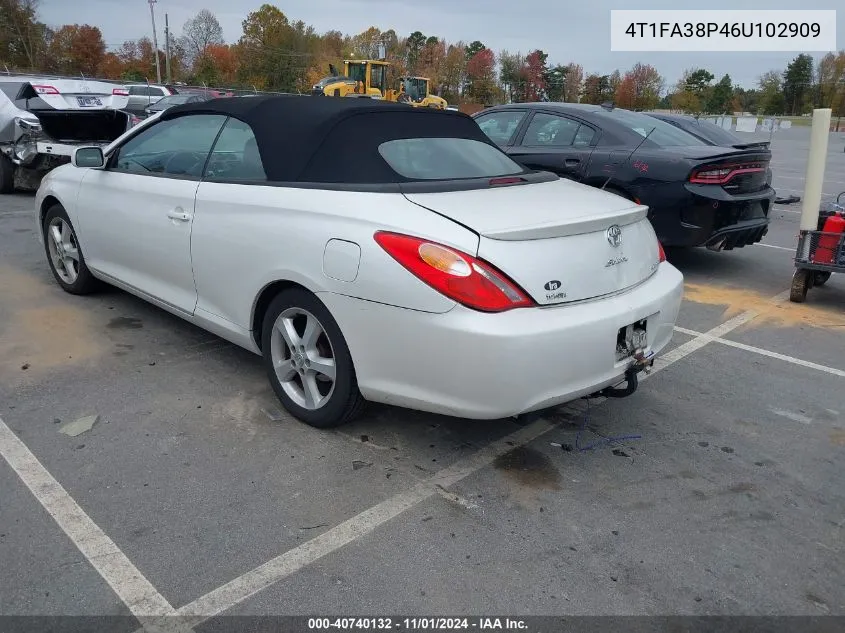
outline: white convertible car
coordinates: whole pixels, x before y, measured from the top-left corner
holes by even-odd
[[[36,220],[54,276],[62,289],[75,294],[91,293],[101,281],[117,286],[263,357],[271,384],[287,411],[306,423],[325,428],[351,419],[367,400],[474,419],[493,419],[542,410],[588,394],[628,395],[637,388],[637,375],[670,340],[682,296],[682,274],[666,261],[643,207],[616,195],[520,167],[494,145],[467,115],[367,100],[277,96],[212,101],[177,106],[127,132],[104,151],[96,147],[77,149],[71,163],[46,176],[36,198]]]

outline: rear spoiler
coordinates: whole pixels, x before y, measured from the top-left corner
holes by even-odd
[[[770,142],[754,142],[750,143],[746,143],[734,144],[731,147],[742,150],[749,149],[769,149]]]

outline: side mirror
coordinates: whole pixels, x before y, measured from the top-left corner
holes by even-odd
[[[71,158],[71,162],[75,167],[94,168],[102,168],[105,163],[104,155],[101,147],[95,147],[79,147],[74,150]]]

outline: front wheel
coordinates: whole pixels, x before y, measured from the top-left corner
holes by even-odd
[[[78,295],[89,294],[97,289],[98,283],[88,269],[74,229],[66,212],[61,205],[56,204],[48,210],[43,223],[43,234],[46,252],[51,270],[57,282],[66,292]]]
[[[294,417],[314,427],[325,428],[337,426],[351,420],[360,413],[365,402],[358,389],[354,367],[348,347],[338,325],[325,306],[313,293],[301,288],[292,288],[283,291],[273,300],[264,317],[261,338],[265,365],[271,385],[282,404]]]

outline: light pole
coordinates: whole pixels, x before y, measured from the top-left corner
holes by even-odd
[[[155,59],[157,78],[157,83],[161,85],[161,72],[159,58],[158,54],[157,37],[154,10],[154,5],[158,0],[147,0],[149,4],[150,8],[151,17],[153,33],[153,52]]]

